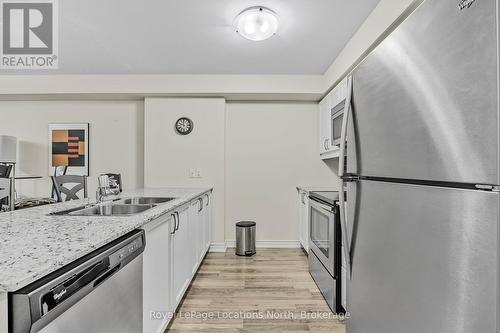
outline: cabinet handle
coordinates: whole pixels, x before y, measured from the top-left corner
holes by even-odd
[[[203,200],[202,198],[198,198],[199,206],[198,212],[201,212],[203,209]]]
[[[174,220],[174,230],[169,233],[172,234],[172,235],[176,233],[176,224],[177,226],[176,218],[175,214],[171,214],[171,216]]]
[[[207,196],[207,201],[206,206],[208,206],[210,201],[210,198],[208,194],[205,194],[206,198]]]
[[[176,227],[175,231],[177,231],[179,229],[180,223],[179,213],[177,212],[175,212],[175,214],[177,217]]]

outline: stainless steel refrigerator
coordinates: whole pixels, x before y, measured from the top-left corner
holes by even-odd
[[[346,218],[342,219],[347,260],[350,268],[347,286],[347,310],[351,316],[347,323],[347,333],[482,333],[499,332],[499,254],[499,166],[498,5],[496,0],[425,0],[353,71],[349,82],[348,105],[344,118],[342,145],[339,169],[346,189]],[[347,159],[347,168],[343,166],[344,155]]]

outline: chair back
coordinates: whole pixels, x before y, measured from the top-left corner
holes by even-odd
[[[69,167],[65,166],[56,166],[54,169],[54,176],[59,176],[66,175],[67,169]],[[54,185],[53,184],[52,189],[51,198],[56,199],[58,199],[56,189]]]
[[[0,177],[0,211],[4,210],[1,208],[7,208],[9,204],[10,200],[10,185],[11,179],[7,178]]]
[[[83,190],[83,198],[87,198],[87,176],[71,175],[62,175],[60,176],[53,176],[51,177],[56,194],[57,200],[58,202],[74,200],[78,200],[82,198],[77,195],[77,193]],[[68,185],[74,185],[71,187]],[[64,201],[63,198],[63,193],[64,195]]]
[[[0,178],[9,178],[12,169],[12,165],[4,164],[0,164]]]

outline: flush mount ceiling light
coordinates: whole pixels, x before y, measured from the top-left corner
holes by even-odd
[[[254,41],[261,41],[269,38],[277,32],[279,23],[276,13],[266,7],[251,7],[246,9],[239,14],[236,19],[236,31],[245,38]]]

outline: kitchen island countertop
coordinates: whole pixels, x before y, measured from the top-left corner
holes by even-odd
[[[125,198],[142,196],[161,197],[175,197],[176,199],[161,204],[140,214],[123,216],[84,216],[48,215],[51,213],[65,210],[92,203],[96,200],[86,199],[38,207],[12,212],[0,213],[0,292],[15,291],[68,264],[131,231],[138,228],[199,196],[212,190],[211,188],[156,188],[124,192],[120,197]]]

